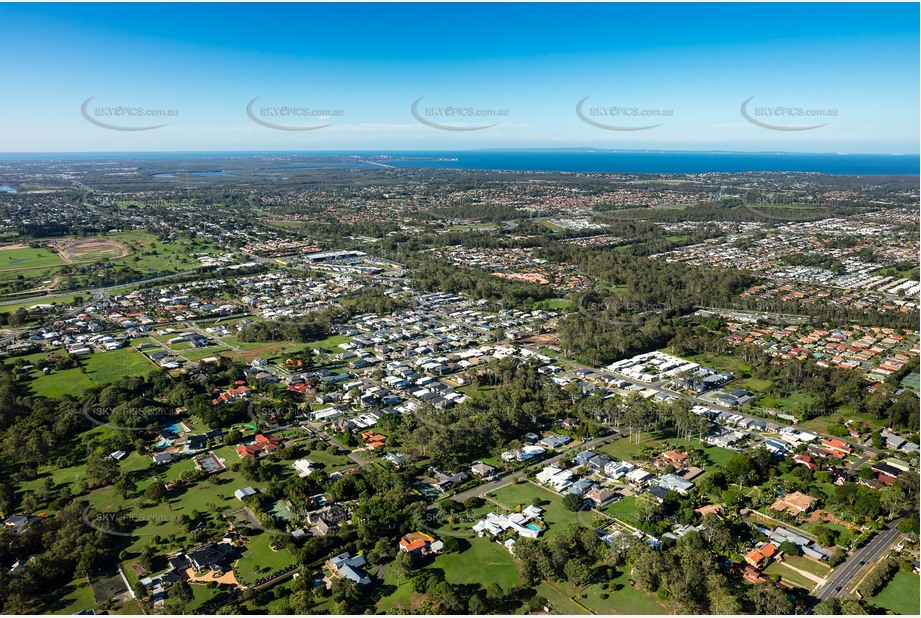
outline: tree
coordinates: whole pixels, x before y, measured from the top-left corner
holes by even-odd
[[[130,475],[122,474],[117,479],[114,486],[115,490],[124,498],[128,498],[136,489],[136,485]]]
[[[783,541],[779,546],[779,550],[785,554],[791,556],[798,556],[802,555],[802,551],[800,547],[796,544],[790,541]]]
[[[582,496],[572,493],[568,493],[563,499],[562,504],[567,510],[575,512],[580,510],[584,504],[584,500]]]
[[[897,528],[900,532],[911,535],[917,539],[919,535],[919,521],[917,517],[908,517],[901,520],[897,523]]]
[[[113,483],[119,476],[119,467],[116,461],[100,450],[96,450],[88,459],[86,465],[86,473],[88,481],[95,486],[101,486]]]
[[[192,601],[194,597],[194,593],[189,583],[184,580],[180,580],[171,585],[167,593],[169,605],[177,607],[180,610],[184,610],[188,603]]]
[[[592,572],[589,566],[584,560],[576,559],[572,559],[567,562],[564,567],[564,573],[567,579],[576,586],[584,586],[590,583],[592,576]]]
[[[461,545],[459,539],[455,537],[451,536],[446,536],[443,540],[443,552],[454,553],[461,551]]]
[[[403,579],[411,572],[414,567],[414,559],[413,555],[405,551],[399,551],[393,563],[393,567],[398,579],[398,587]]]
[[[813,533],[820,544],[829,547],[834,546],[838,537],[840,536],[840,532],[836,530],[823,525],[819,525],[813,528]]]
[[[468,613],[474,615],[480,615],[489,613],[489,606],[484,598],[483,599],[482,593],[476,593],[469,598],[468,605]]]
[[[152,502],[159,502],[165,499],[167,495],[167,491],[164,485],[158,480],[156,480],[145,489],[144,494],[145,499]]]

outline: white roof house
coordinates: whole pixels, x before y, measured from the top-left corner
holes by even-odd
[[[636,468],[625,475],[628,481],[632,483],[641,484],[651,479],[654,475],[640,468]]]
[[[300,459],[295,461],[292,465],[298,473],[298,476],[302,478],[309,476],[317,469],[313,467],[317,464],[309,459]]]

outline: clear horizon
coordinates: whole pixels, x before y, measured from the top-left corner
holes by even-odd
[[[0,150],[3,154],[432,151],[571,149],[824,154],[919,154],[919,115],[918,4],[581,4],[261,5],[258,12],[243,4],[3,5],[0,10],[6,33],[0,48],[10,59],[5,82],[16,94],[0,101]]]

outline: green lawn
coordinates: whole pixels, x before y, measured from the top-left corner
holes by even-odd
[[[624,437],[599,447],[592,449],[598,454],[604,453],[616,460],[625,461],[634,461],[638,459],[644,447],[658,442],[650,439],[649,434],[644,434],[640,444],[632,443],[629,437]]]
[[[466,540],[471,544],[469,548],[459,553],[448,553],[437,556],[431,567],[443,569],[447,581],[454,584],[479,584],[497,583],[506,591],[517,585],[520,570],[510,552],[503,546],[487,538],[474,537]]]
[[[751,367],[746,364],[740,359],[734,356],[728,355],[721,355],[709,352],[699,354],[680,357],[689,361],[730,373],[737,378],[741,378],[750,375]],[[667,347],[664,352],[669,354],[673,354]]]
[[[621,573],[612,580],[615,589],[610,589],[607,582],[592,584],[583,588],[574,585],[568,582],[553,582],[551,586],[570,599],[570,604],[579,607],[583,607],[598,615],[624,614],[637,615],[657,615],[669,613],[669,609],[659,603],[654,594],[635,589],[629,584],[629,576],[625,573]],[[562,613],[562,608],[554,607],[558,613]],[[547,584],[543,584],[541,590],[548,588]],[[584,609],[577,613],[585,613]],[[604,594],[608,598],[601,598]]]
[[[54,595],[59,601],[55,604],[49,607],[53,613],[63,615],[72,615],[84,610],[94,609],[96,606],[92,588],[85,578],[80,578],[74,580],[62,588],[54,591]]]
[[[919,575],[900,571],[893,578],[880,592],[869,600],[872,605],[889,610],[896,614],[905,615],[918,615],[920,610],[919,605]]]
[[[586,608],[580,605],[564,594],[557,589],[556,584],[552,586],[543,581],[536,589],[538,596],[543,597],[547,599],[554,614],[567,615],[589,615],[590,613]]]
[[[778,562],[774,562],[766,568],[764,572],[771,575],[778,575],[782,577],[785,582],[791,585],[810,590],[816,586],[816,582],[786,567],[783,563]]]
[[[33,371],[30,375],[34,377],[30,384],[33,394],[40,397],[56,398],[68,393],[77,394],[95,385],[103,385],[119,381],[127,377],[147,375],[159,369],[148,360],[132,348],[123,348],[115,351],[94,353],[80,358],[78,361],[85,372],[78,368],[55,371],[45,374],[39,371]]]
[[[788,555],[784,557],[784,562],[788,563],[793,566],[799,569],[824,578],[828,576],[830,572],[830,568],[824,564],[805,557]]]
[[[840,534],[835,543],[840,547],[847,548],[854,537],[855,533],[845,527],[838,524],[827,522],[816,522],[812,524],[809,524],[806,528],[807,531],[814,534],[815,527],[822,526],[839,532]]]
[[[193,598],[185,609],[190,612],[196,610],[212,600],[216,596],[221,592],[218,587],[211,588],[205,583],[200,583],[190,582],[193,593]]]
[[[625,496],[624,498],[601,509],[605,513],[631,526],[636,526],[638,522],[638,517],[636,505],[636,496]]]
[[[571,526],[580,526],[580,520],[578,514],[565,509],[562,505],[562,497],[533,483],[527,482],[525,483],[508,485],[493,492],[497,501],[509,509],[514,511],[518,505],[526,506],[532,504],[534,498],[538,498],[542,501],[540,505],[545,511],[542,517],[548,526],[544,535],[552,535],[560,532]],[[588,521],[591,518],[585,517]]]
[[[333,335],[327,338],[307,344],[311,348],[323,347],[335,353],[343,351],[338,346],[344,343],[351,341],[351,337],[345,335]]]
[[[485,538],[474,537],[466,540],[471,546],[460,553],[440,554],[427,569],[441,569],[444,573],[446,581],[455,584],[480,584],[483,588],[492,583],[498,583],[506,592],[517,584],[519,576],[519,569],[512,555],[500,544]],[[377,605],[378,611],[390,613],[397,609],[413,610],[424,599],[424,595],[413,592],[408,578],[404,578],[397,588],[397,578],[393,568],[387,567],[382,584],[387,588],[392,587],[393,591],[380,599]]]
[[[295,559],[285,547],[276,551],[272,549],[270,545],[273,540],[278,540],[279,536],[266,532],[251,537],[243,554],[234,567],[235,574],[239,581],[252,584],[262,577],[266,576],[290,566],[295,563]]]

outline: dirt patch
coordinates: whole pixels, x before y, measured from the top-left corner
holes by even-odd
[[[95,237],[97,238],[73,239],[55,240],[48,243],[48,247],[55,251],[65,262],[70,263],[93,261],[103,259],[111,259],[125,257],[130,254],[130,250],[123,242],[112,239]]]
[[[8,250],[23,249],[29,248],[29,245],[21,243],[16,243],[14,244],[0,245],[0,251]]]
[[[556,334],[548,333],[528,337],[518,340],[518,342],[527,344],[538,345],[560,345],[560,339]]]
[[[190,567],[185,571],[188,581],[195,582],[215,582],[219,584],[231,584],[238,587],[242,587],[237,580],[233,571],[229,571],[221,573],[210,571],[199,575],[195,573],[193,568]]]

